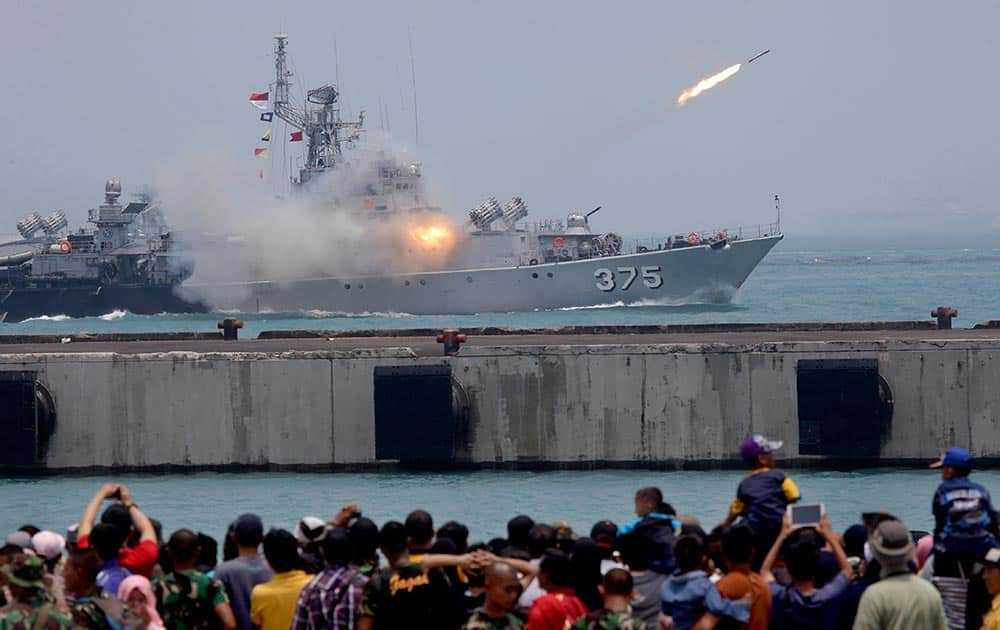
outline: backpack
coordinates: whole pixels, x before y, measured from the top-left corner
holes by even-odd
[[[674,518],[656,518],[648,516],[641,520],[629,535],[640,537],[643,541],[646,551],[650,569],[659,573],[668,574],[674,570],[673,548],[676,538],[674,530]]]

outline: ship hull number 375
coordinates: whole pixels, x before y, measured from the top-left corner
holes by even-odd
[[[602,291],[608,292],[618,289],[622,291],[627,291],[634,284],[636,280],[641,278],[643,285],[650,289],[660,288],[663,284],[660,265],[654,266],[630,267],[618,267],[613,271],[607,268],[600,268],[595,271],[596,287]]]

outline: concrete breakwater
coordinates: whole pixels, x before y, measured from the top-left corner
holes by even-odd
[[[750,431],[785,440],[784,458],[806,465],[837,463],[870,465],[924,462],[952,443],[970,448],[978,458],[1000,459],[1000,329],[937,331],[924,322],[888,325],[757,325],[751,328],[617,329],[549,331],[495,331],[471,336],[456,355],[444,357],[433,338],[419,334],[328,336],[315,332],[229,342],[180,336],[150,340],[88,337],[61,344],[27,338],[0,344],[0,421],[7,437],[0,449],[0,468],[30,471],[250,468],[371,468],[394,464],[448,467],[724,466],[737,463],[739,442]]]

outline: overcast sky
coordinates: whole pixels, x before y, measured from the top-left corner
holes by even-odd
[[[367,108],[370,128],[379,128],[379,102],[389,108],[389,128],[399,144],[415,150],[456,216],[488,196],[523,196],[535,218],[603,205],[598,229],[657,234],[772,220],[774,193],[781,194],[785,233],[903,230],[1000,231],[1000,166],[998,1],[683,2],[477,1],[384,2],[206,0],[169,2],[6,0],[0,52],[4,61],[5,122],[2,138],[2,234],[27,211],[64,208],[75,224],[101,199],[105,177],[119,176],[127,192],[157,181],[172,164],[193,163],[210,177],[214,159],[253,177],[262,163],[251,155],[264,128],[246,98],[273,80],[272,35],[285,31],[299,86],[335,81],[334,40],[347,113]],[[771,53],[678,110],[674,103],[681,89],[769,47]],[[407,29],[415,44],[421,145],[414,147]]]

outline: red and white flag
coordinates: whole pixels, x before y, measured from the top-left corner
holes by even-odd
[[[290,142],[298,142],[303,140],[303,131],[295,131],[290,134]]]
[[[260,109],[268,109],[269,93],[269,92],[262,93],[252,93],[249,98],[249,99],[252,104]]]

